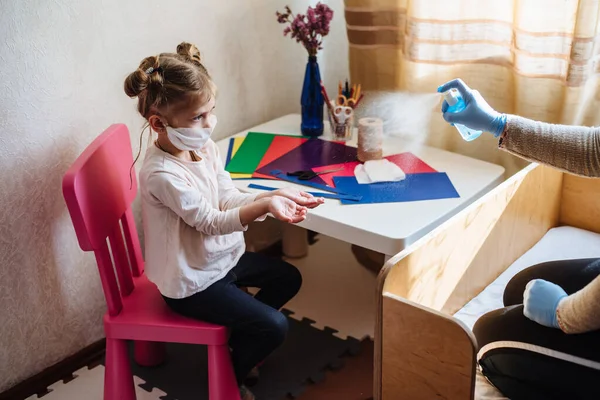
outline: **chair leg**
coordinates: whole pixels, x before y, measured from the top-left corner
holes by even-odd
[[[165,361],[166,349],[165,343],[161,342],[145,341],[134,341],[134,358],[137,364],[141,366],[148,367],[157,366]]]
[[[124,340],[112,339],[106,338],[106,361],[104,391],[104,400],[136,400],[133,377],[130,364],[126,341]]]
[[[233,368],[229,349],[227,345],[220,345],[218,346],[208,346],[208,367],[209,389],[209,400],[240,400],[240,395]]]

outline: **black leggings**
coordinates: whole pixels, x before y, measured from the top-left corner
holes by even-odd
[[[301,274],[294,266],[281,260],[269,258],[261,254],[247,252],[241,258],[236,266],[222,279],[212,284],[208,288],[189,297],[181,299],[172,299],[163,296],[167,304],[176,312],[189,317],[227,326],[232,330],[229,344],[232,349],[232,361],[239,385],[243,382],[251,369],[261,362],[273,351],[282,344],[287,334],[288,326],[287,318],[278,310],[296,295],[302,284]],[[261,288],[255,296],[251,296],[240,289],[241,286]]]
[[[506,396],[513,400],[562,399],[560,400],[600,399],[600,331],[571,335],[565,334],[561,330],[542,326],[530,320],[523,315],[523,293],[528,282],[534,279],[543,279],[559,285],[569,294],[574,293],[586,286],[600,274],[600,259],[580,259],[548,262],[527,268],[511,279],[504,292],[504,308],[487,313],[478,320],[473,329],[480,350],[478,357],[484,375]]]

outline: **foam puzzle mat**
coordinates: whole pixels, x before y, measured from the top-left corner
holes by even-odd
[[[324,235],[319,235],[317,242],[310,246],[307,257],[297,259],[285,259],[299,269],[303,277],[303,285],[299,293],[284,306],[293,312],[291,318],[300,320],[305,317],[315,321],[314,326],[319,329],[324,329],[328,326],[333,328],[337,331],[335,335],[342,339],[349,337],[360,339],[373,338],[375,326],[375,312],[377,305],[377,275],[361,265],[352,254],[351,245]]]
[[[345,358],[358,354],[361,342],[352,338],[341,339],[335,336],[336,331],[330,328],[318,329],[313,326],[313,321],[305,318],[297,320],[288,317],[292,313],[283,309],[289,320],[289,331],[285,343],[271,355],[260,368],[260,378],[258,384],[250,389],[261,400],[282,400],[299,396],[308,384],[318,383],[324,379],[326,370],[343,368]],[[167,343],[167,361],[158,367],[141,367],[132,361],[132,367],[138,400],[208,400],[207,357],[205,346]],[[83,368],[75,372],[72,377],[54,384],[48,388],[49,393],[39,397],[45,400],[103,400],[104,364],[90,369]],[[36,395],[26,400],[38,399]],[[132,355],[133,346],[129,347]]]
[[[104,377],[105,367],[102,365],[98,365],[90,369],[85,367],[74,372],[72,378],[66,382],[60,381],[48,387],[48,393],[40,397],[36,395],[30,396],[25,400],[32,400],[40,398],[47,400],[104,400]],[[160,400],[167,394],[163,391],[156,389],[149,391],[144,390],[140,385],[146,384],[141,378],[134,376],[135,389],[137,400]]]

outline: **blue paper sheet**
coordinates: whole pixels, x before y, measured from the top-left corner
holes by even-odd
[[[227,155],[226,156],[225,165],[226,165],[230,162],[232,155],[233,147],[235,139],[236,138],[231,138],[229,142]]]
[[[358,196],[340,194],[336,194],[324,192],[307,192],[311,194],[316,197],[321,197],[331,199],[335,199],[339,200],[344,199],[356,200],[360,200],[360,197]],[[274,191],[278,188],[261,185],[253,184],[249,184],[247,188],[252,188],[256,189],[270,191]]]
[[[446,173],[421,173],[417,174],[407,174],[405,180],[396,182],[387,182],[368,184],[359,184],[354,177],[333,177],[336,188],[345,193],[349,193],[362,196],[362,199],[358,201],[341,199],[342,204],[356,204],[379,203],[402,202],[430,200],[460,197]]]

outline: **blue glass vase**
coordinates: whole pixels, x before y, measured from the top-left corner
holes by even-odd
[[[319,67],[316,56],[310,56],[306,68],[301,98],[301,131],[304,136],[316,137],[323,135],[324,125],[323,121],[324,101],[320,85],[321,80]]]

